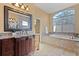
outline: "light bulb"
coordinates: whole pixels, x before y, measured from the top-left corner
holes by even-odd
[[[19,7],[19,4],[17,3],[16,2],[15,6]]]
[[[24,5],[22,5],[21,8],[24,9],[25,9]]]
[[[26,10],[28,11],[29,9],[27,6]]]
[[[26,10],[28,11],[29,9],[27,4]]]

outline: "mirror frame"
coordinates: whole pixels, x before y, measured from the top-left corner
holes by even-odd
[[[30,28],[29,29],[26,29],[26,30],[32,31],[32,14],[29,14],[22,11],[16,10],[16,9],[7,6],[4,6],[4,31],[13,31],[14,32],[14,31],[22,31],[23,29],[10,29],[8,25],[8,13],[10,9],[10,11],[12,11],[17,13],[19,13],[23,15],[25,15],[30,17]],[[25,29],[24,30],[25,30]]]

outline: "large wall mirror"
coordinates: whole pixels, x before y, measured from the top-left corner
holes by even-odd
[[[4,31],[14,31],[27,30],[31,31],[32,29],[32,15],[30,14],[25,13],[21,11],[16,10],[12,8],[5,6],[4,7]]]

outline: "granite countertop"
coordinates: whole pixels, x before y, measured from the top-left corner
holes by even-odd
[[[75,41],[79,41],[79,38],[75,38],[75,36],[72,40],[72,36],[63,34],[51,34],[48,36],[60,39],[70,40]]]
[[[0,39],[4,39],[11,38],[18,38],[30,36],[35,35],[35,33],[31,31],[26,31],[28,32],[24,31],[18,31],[16,32],[0,32]]]
[[[12,36],[0,36],[0,40],[1,39],[13,38]]]
[[[19,38],[29,36],[31,36],[35,34],[31,34],[29,35],[16,35],[4,36],[5,35],[1,36],[0,35],[0,39],[4,39],[11,38]]]

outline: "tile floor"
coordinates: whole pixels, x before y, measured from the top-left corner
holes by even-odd
[[[76,54],[72,52],[65,51],[62,49],[50,46],[50,45],[43,43],[40,44],[40,49],[33,54],[33,56],[75,56]]]

